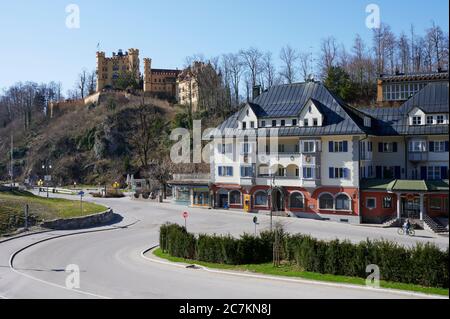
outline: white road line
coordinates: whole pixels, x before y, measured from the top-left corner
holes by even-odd
[[[368,291],[375,292],[386,293],[390,293],[409,296],[413,297],[417,297],[435,299],[449,299],[449,297],[406,291],[382,288],[373,288],[365,286],[354,285],[348,284],[342,284],[327,282],[307,280],[298,278],[298,279],[287,278],[263,275],[253,274],[247,274],[242,272],[226,271],[217,270],[208,268],[200,265],[196,265],[201,269],[208,272],[229,275],[233,276],[248,277],[253,278],[288,282],[299,283],[332,287],[339,288],[348,288]],[[170,262],[152,258],[145,256],[145,252],[146,253],[153,250],[160,246],[156,246],[145,250],[141,253],[141,257],[152,262],[182,268],[186,268],[186,266],[182,264],[178,263]]]
[[[55,287],[64,289],[69,291],[91,296],[102,299],[112,299],[112,298],[92,293],[77,289],[73,289],[37,278],[25,273],[20,272],[13,267],[13,261],[16,255],[30,247],[31,247],[40,243],[54,239],[75,235],[105,231],[112,230],[117,230],[122,228],[131,226],[139,222],[139,220],[137,220],[129,225],[121,226],[113,226],[112,228],[102,229],[90,231],[85,231],[67,234],[57,236],[44,239],[31,244],[22,248],[11,254],[9,261],[9,267],[13,272],[17,274],[42,283]]]

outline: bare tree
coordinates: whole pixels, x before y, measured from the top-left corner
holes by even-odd
[[[297,69],[296,65],[298,60],[298,54],[296,50],[289,45],[287,45],[281,49],[280,54],[280,58],[282,62],[282,67],[280,73],[281,77],[289,84],[291,84],[295,82],[297,75]]]
[[[240,50],[239,54],[241,58],[243,64],[246,68],[250,75],[251,85],[253,87],[257,85],[257,81],[262,69],[262,60],[263,54],[256,48],[252,47],[246,50]]]
[[[401,66],[400,70],[404,73],[408,73],[410,69],[409,67],[410,65],[410,49],[409,40],[406,34],[402,32],[402,33],[399,38],[398,43],[398,51],[400,64]]]
[[[432,60],[431,64],[438,70],[441,70],[443,65],[442,62],[444,49],[444,45],[445,41],[444,38],[444,34],[442,30],[438,25],[437,27],[433,20],[431,27],[426,31],[426,36],[427,46],[431,52],[430,53]],[[448,52],[448,46],[447,49]]]
[[[338,51],[338,46],[335,38],[333,37],[330,37],[323,39],[321,43],[321,55],[320,64],[322,71],[322,77],[326,74],[328,69],[329,69],[335,65],[337,61]]]
[[[94,70],[88,74],[87,79],[87,91],[89,95],[95,93],[96,89],[96,82],[97,78],[96,71]]]
[[[266,52],[263,57],[262,60],[262,71],[263,85],[265,88],[269,88],[273,86],[275,83],[276,72],[276,68],[273,61],[272,54],[271,52]]]
[[[307,52],[300,52],[299,55],[300,66],[301,74],[303,78],[304,81],[307,81],[312,75],[312,54]]]
[[[226,62],[225,63],[228,69],[231,82],[231,87],[234,93],[234,105],[238,105],[240,101],[239,94],[239,88],[244,67],[242,62],[238,54],[229,53],[223,56]]]
[[[79,74],[76,86],[80,93],[81,98],[83,99],[85,96],[87,80],[88,74],[87,76],[87,71],[83,69],[81,73]]]

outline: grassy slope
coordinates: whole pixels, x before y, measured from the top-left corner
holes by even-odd
[[[186,259],[170,256],[159,248],[154,251],[154,255],[172,262],[181,263],[195,264],[211,268],[240,271],[247,271],[269,275],[293,277],[301,278],[311,280],[358,285],[365,285],[365,279],[361,278],[307,272],[301,271],[290,265],[283,265],[279,267],[274,267],[272,263],[241,265],[231,265],[212,263]],[[383,288],[387,288],[431,294],[449,296],[449,290],[441,288],[424,287],[416,285],[383,281],[381,280],[379,285]]]
[[[0,234],[6,231],[10,231],[23,224],[24,205],[29,204],[29,214],[39,220],[47,220],[59,218],[65,218],[88,215],[101,212],[105,210],[104,206],[86,202],[83,202],[83,210],[81,213],[80,202],[63,199],[51,198],[50,199],[39,197],[27,192],[19,191],[0,192]],[[9,225],[11,220],[16,220],[19,225]]]

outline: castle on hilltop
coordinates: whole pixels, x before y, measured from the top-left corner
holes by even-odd
[[[166,96],[175,97],[177,89],[177,78],[181,71],[172,69],[152,69],[152,60],[148,58],[144,58],[144,71],[142,77],[140,71],[140,67],[139,50],[131,48],[126,52],[119,50],[117,53],[113,52],[112,57],[106,57],[104,52],[97,52],[97,82],[96,91],[100,92],[105,89],[114,88],[116,82],[123,74],[127,74],[133,77],[138,81],[143,80],[143,91],[146,93],[162,94]]]

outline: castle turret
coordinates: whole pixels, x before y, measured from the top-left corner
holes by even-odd
[[[135,73],[136,78],[139,79],[140,75],[140,70],[139,72],[140,66],[139,55],[139,51],[140,50],[131,48],[131,49],[128,50],[129,63],[131,67],[131,71]]]
[[[152,79],[151,76],[151,64],[152,60],[148,58],[145,58],[144,61],[144,92],[151,92]]]
[[[103,52],[97,52],[96,55],[97,61],[96,72],[97,76],[96,91],[98,92],[102,90],[105,86],[106,80],[103,73],[103,70],[105,62],[105,53]]]

